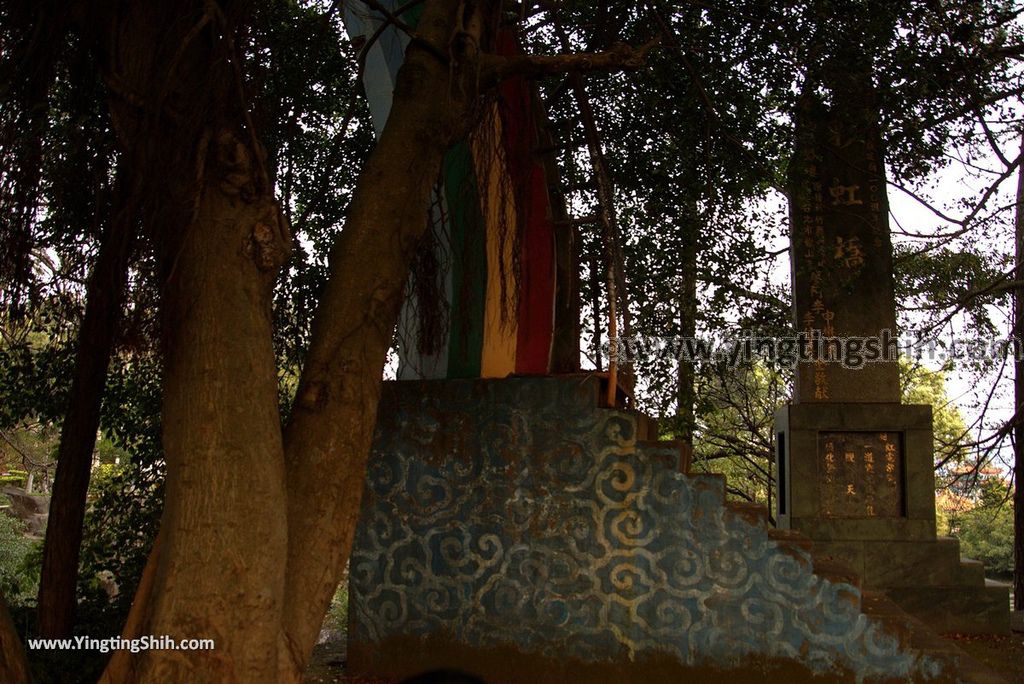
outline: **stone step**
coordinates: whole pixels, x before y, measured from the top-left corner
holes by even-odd
[[[994,584],[987,586],[968,586],[962,585],[940,586],[916,586],[892,588],[887,593],[902,609],[918,618],[938,633],[1010,634],[1008,603],[1009,599],[1008,586]]]
[[[959,559],[959,564],[956,583],[960,584],[982,586],[985,584],[985,567],[983,562],[962,555],[959,540],[953,537],[938,537],[939,542],[956,549],[956,555]]]
[[[894,636],[902,647],[921,648],[914,643],[915,633],[910,616],[882,592],[865,590],[861,596],[861,611],[866,615],[876,620],[882,624],[886,633]],[[928,634],[938,640],[938,635]]]
[[[893,587],[912,586],[949,586],[963,583],[959,547],[954,539],[952,544],[944,540],[923,539],[902,541],[884,540],[839,540],[815,542],[815,552],[841,560],[851,567],[862,576],[865,587],[883,590]]]
[[[861,587],[861,579],[859,575],[847,565],[841,561],[827,556],[821,556],[815,555],[813,558],[813,570],[815,575],[823,579],[826,579],[833,583],[839,583],[848,584],[858,589]]]
[[[1010,684],[1010,682],[990,667],[960,651],[953,664],[958,680],[970,684]]]
[[[693,482],[695,489],[714,492],[715,496],[721,501],[725,501],[726,485],[726,479],[724,475],[719,473],[691,473],[689,476]]]
[[[692,449],[689,444],[680,440],[646,440],[640,439],[637,443],[638,448],[657,450],[671,450],[673,467],[677,472],[687,473],[691,464]]]
[[[666,466],[678,472],[684,472],[687,465],[682,448],[683,443],[673,440],[638,440],[636,444],[637,450],[645,455],[662,463]]]
[[[960,561],[959,542],[954,539],[940,539],[933,542],[927,540],[870,544],[870,548],[876,551],[875,557],[886,556],[886,563],[871,563],[865,557],[865,583],[871,586],[885,587],[896,586],[939,585],[950,585],[958,583],[960,576]]]
[[[955,672],[956,681],[971,684],[1008,684],[1005,679],[989,667],[970,657],[953,642],[943,639],[927,624],[905,611],[884,592],[866,590],[862,592],[862,613],[882,624],[885,632],[897,638],[901,646],[918,651],[922,656],[934,658],[944,664],[943,669],[948,672]]]
[[[775,542],[782,548],[798,550],[808,553],[812,553],[814,542],[798,531],[789,529],[768,528],[768,537]]]
[[[726,511],[741,518],[754,525],[764,527],[768,525],[768,508],[762,504],[742,501],[726,501],[725,504]]]
[[[972,586],[983,586],[985,583],[985,565],[980,561],[968,558],[961,558],[960,565],[959,582],[957,583]]]
[[[1004,677],[987,665],[975,659],[960,648],[955,642],[942,638],[932,627],[913,615],[907,613],[907,622],[913,631],[910,647],[920,651],[922,655],[933,657],[945,664],[944,669],[949,672],[955,672],[956,681],[968,684],[1010,684]]]

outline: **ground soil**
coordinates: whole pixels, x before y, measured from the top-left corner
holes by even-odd
[[[1014,632],[1011,636],[993,635],[975,635],[947,634],[942,637],[953,641],[960,648],[972,657],[997,671],[1013,684],[1024,684],[1024,633]]]
[[[997,671],[1012,684],[1024,684],[1024,632],[1014,632],[1011,636],[987,635],[946,634],[942,637],[950,640],[972,657]],[[346,673],[346,644],[344,639],[332,639],[316,647],[304,680],[304,684],[393,684],[393,680],[359,677]]]

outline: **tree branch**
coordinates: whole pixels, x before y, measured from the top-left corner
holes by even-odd
[[[645,64],[647,54],[659,43],[657,38],[637,48],[621,43],[616,43],[610,50],[601,52],[554,55],[527,55],[501,56],[486,54],[481,56],[481,80],[484,85],[490,86],[512,76],[536,77],[561,74],[569,72],[608,72],[642,68]]]

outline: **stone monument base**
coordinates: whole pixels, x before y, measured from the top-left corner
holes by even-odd
[[[835,403],[831,404],[793,404],[776,413],[778,493],[776,506],[778,526],[799,531],[813,541],[815,554],[837,559],[859,575],[864,589],[885,591],[897,604],[939,632],[984,633],[1010,633],[1008,586],[986,581],[982,563],[961,557],[957,539],[936,537],[931,406],[924,405]]]

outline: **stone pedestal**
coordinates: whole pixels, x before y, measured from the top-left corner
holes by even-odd
[[[779,527],[798,529],[816,540],[849,539],[935,539],[935,524],[931,405],[821,403],[789,405],[776,413],[777,463],[780,484],[777,508]]]
[[[776,413],[778,494],[776,498],[776,517],[780,528],[795,529],[813,540],[816,554],[833,557],[860,575],[864,589],[885,590],[896,603],[940,631],[1007,633],[1009,629],[1008,595],[1006,586],[986,586],[982,564],[960,558],[958,540],[936,537],[931,406],[924,405],[823,403],[790,405]]]

